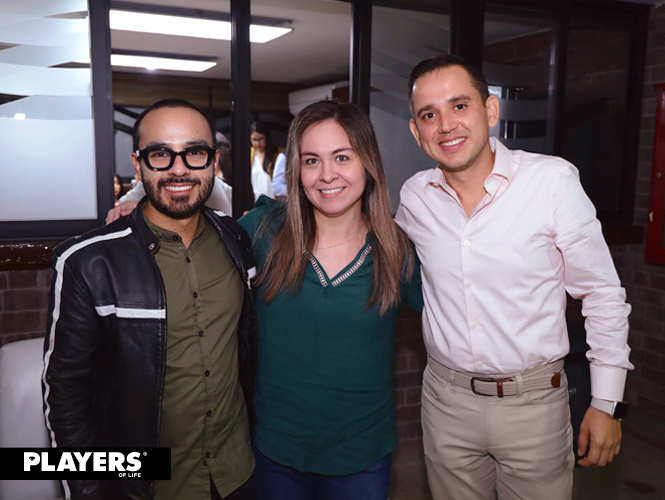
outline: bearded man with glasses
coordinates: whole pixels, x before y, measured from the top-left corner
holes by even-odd
[[[145,186],[146,196],[129,216],[59,245],[54,252],[54,272],[47,334],[45,339],[44,404],[51,447],[84,448],[88,447],[171,448],[171,480],[132,479],[106,483],[95,480],[61,481],[65,498],[235,499],[255,499],[254,461],[249,444],[255,419],[253,406],[256,365],[256,317],[248,281],[255,272],[248,237],[235,221],[204,206],[212,190],[219,153],[213,148],[215,133],[209,118],[191,103],[175,98],[154,103],[137,118],[134,129],[133,163]]]

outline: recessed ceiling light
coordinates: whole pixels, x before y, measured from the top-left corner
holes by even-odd
[[[14,119],[19,120],[24,120],[26,118],[26,114],[22,113],[17,113],[14,115]]]
[[[110,29],[118,30],[202,38],[221,40],[231,40],[231,22],[223,21],[145,13],[116,10],[110,10]],[[259,43],[265,43],[284,35],[292,30],[292,28],[256,25],[252,24],[250,28],[250,42]]]
[[[211,61],[200,61],[170,58],[141,56],[137,55],[111,54],[111,66],[118,66],[144,68],[152,70],[158,69],[180,71],[203,72],[215,66],[217,62]]]
[[[206,61],[174,58],[150,56],[119,54],[111,54],[110,62],[112,66],[143,68],[149,70],[154,70],[159,69],[166,70],[196,72],[202,72],[214,67],[217,63],[214,61]],[[84,58],[74,62],[85,64],[90,64],[90,58]]]

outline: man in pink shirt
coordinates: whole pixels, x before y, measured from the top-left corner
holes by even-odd
[[[409,126],[418,144],[438,167],[417,173],[403,185],[396,221],[414,242],[422,264],[424,302],[423,331],[429,362],[424,374],[422,420],[428,478],[434,499],[484,500],[497,494],[499,499],[550,500],[571,499],[574,460],[566,378],[562,368],[569,346],[565,317],[566,293],[582,299],[591,368],[592,403],[584,418],[578,444],[581,466],[605,466],[619,451],[621,439],[620,419],[626,410],[622,400],[626,374],[629,369],[627,338],[629,309],[592,204],[581,187],[576,167],[560,158],[508,149],[489,135],[489,128],[498,123],[500,101],[489,94],[483,74],[457,56],[441,56],[423,61],[413,69],[409,83],[409,100],[414,117]]]

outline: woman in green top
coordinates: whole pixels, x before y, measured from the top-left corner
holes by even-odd
[[[420,275],[409,240],[392,220],[387,186],[376,139],[368,116],[354,105],[322,100],[301,110],[289,129],[286,175],[289,194],[286,203],[263,197],[240,222],[252,238],[259,271],[255,288],[259,321],[259,367],[256,406],[258,423],[255,441],[256,475],[261,500],[386,500],[389,486],[390,453],[397,444],[394,416],[393,381],[394,329],[398,306],[403,299],[419,310],[422,306]]]

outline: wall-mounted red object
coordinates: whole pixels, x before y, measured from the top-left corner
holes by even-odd
[[[652,166],[646,239],[645,260],[649,262],[665,264],[665,233],[664,229],[665,217],[665,83],[654,85],[658,92],[655,132]]]

